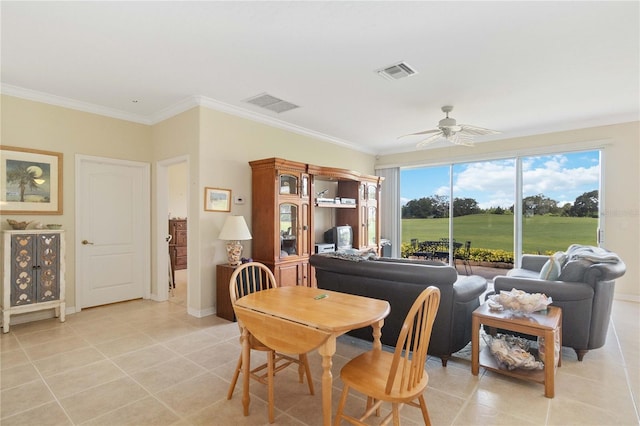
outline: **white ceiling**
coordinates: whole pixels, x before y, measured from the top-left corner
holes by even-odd
[[[640,120],[640,2],[428,2],[21,2],[1,1],[1,80],[3,93],[77,108],[144,123],[154,123],[198,103],[377,154],[413,150],[418,137],[397,140],[397,136],[436,127],[443,115],[441,105],[455,105],[452,116],[462,123],[503,131],[502,135],[481,137],[478,141]],[[301,107],[278,115],[242,101],[265,92]],[[374,71],[403,60],[418,71],[418,75],[392,82],[379,76]]]

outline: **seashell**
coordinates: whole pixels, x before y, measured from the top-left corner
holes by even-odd
[[[7,219],[7,221],[12,228],[12,229],[17,230],[24,230],[32,221],[26,222],[28,221],[19,222],[11,219]]]

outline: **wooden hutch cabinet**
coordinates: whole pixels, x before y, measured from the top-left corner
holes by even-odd
[[[250,161],[252,169],[252,207],[253,259],[263,263],[271,268],[279,285],[298,285],[313,286],[315,282],[309,260],[316,237],[329,226],[350,225],[353,230],[353,247],[357,249],[375,249],[379,254],[380,246],[380,222],[378,205],[380,198],[380,184],[383,178],[335,168],[322,167],[276,158]],[[315,181],[326,181],[332,186],[331,190],[335,193],[334,200],[349,199],[352,203],[318,203],[315,197]],[[321,223],[317,226],[324,229],[314,229],[316,210],[332,209],[332,224]]]
[[[341,197],[354,198],[356,201],[356,209],[339,209],[336,213],[336,220],[337,224],[350,224],[353,229],[353,246],[361,250],[370,249],[379,250],[380,244],[380,225],[378,203],[380,196],[380,177],[365,177],[361,176],[358,181],[342,180],[338,182],[338,195]]]
[[[335,225],[351,225],[353,232],[353,248],[360,250],[374,249],[380,254],[380,211],[378,207],[380,201],[382,177],[362,174],[354,171],[309,165],[309,173],[312,178],[314,192],[317,182],[323,181],[336,182],[335,198],[342,200],[346,199],[353,200],[353,204],[337,204],[315,203],[316,208],[335,208]]]
[[[310,181],[306,164],[275,158],[249,162],[252,168],[252,191],[253,251],[252,256],[254,260],[264,263],[272,269],[280,286],[309,285],[309,262],[311,238]]]

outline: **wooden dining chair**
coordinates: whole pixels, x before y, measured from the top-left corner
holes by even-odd
[[[257,339],[249,333],[249,343],[250,349],[267,353],[267,362],[250,370],[250,378],[268,386],[268,400],[269,422],[274,423],[274,394],[273,379],[276,373],[293,364],[298,365],[298,372],[300,384],[304,381],[304,375],[306,374],[310,395],[314,395],[314,388],[306,353],[298,354],[298,359],[275,351]],[[277,283],[273,274],[266,265],[258,262],[249,262],[237,267],[230,278],[229,290],[232,306],[235,305],[236,300],[248,294],[267,289],[277,287]],[[241,352],[227,395],[227,399],[231,399],[240,373],[242,369],[242,354]],[[242,334],[244,323],[238,317],[238,325]]]
[[[425,369],[425,365],[432,328],[440,301],[440,290],[433,286],[429,286],[418,297],[407,314],[397,341],[394,354],[380,349],[374,349],[358,356],[347,363],[342,369],[340,374],[344,387],[333,426],[339,425],[342,419],[357,425],[368,425],[363,421],[375,413],[380,416],[380,407],[383,402],[391,402],[392,410],[381,424],[387,424],[392,418],[394,425],[400,425],[399,408],[404,404],[420,408],[426,425],[431,425],[426,404],[423,394],[428,384],[428,374]],[[344,407],[351,388],[367,396],[367,403],[364,415],[358,419],[344,413]]]

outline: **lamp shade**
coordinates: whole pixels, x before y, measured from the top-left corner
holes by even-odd
[[[248,240],[253,239],[248,228],[245,220],[243,216],[228,216],[223,226],[218,238],[222,240],[238,241],[241,240]]]

